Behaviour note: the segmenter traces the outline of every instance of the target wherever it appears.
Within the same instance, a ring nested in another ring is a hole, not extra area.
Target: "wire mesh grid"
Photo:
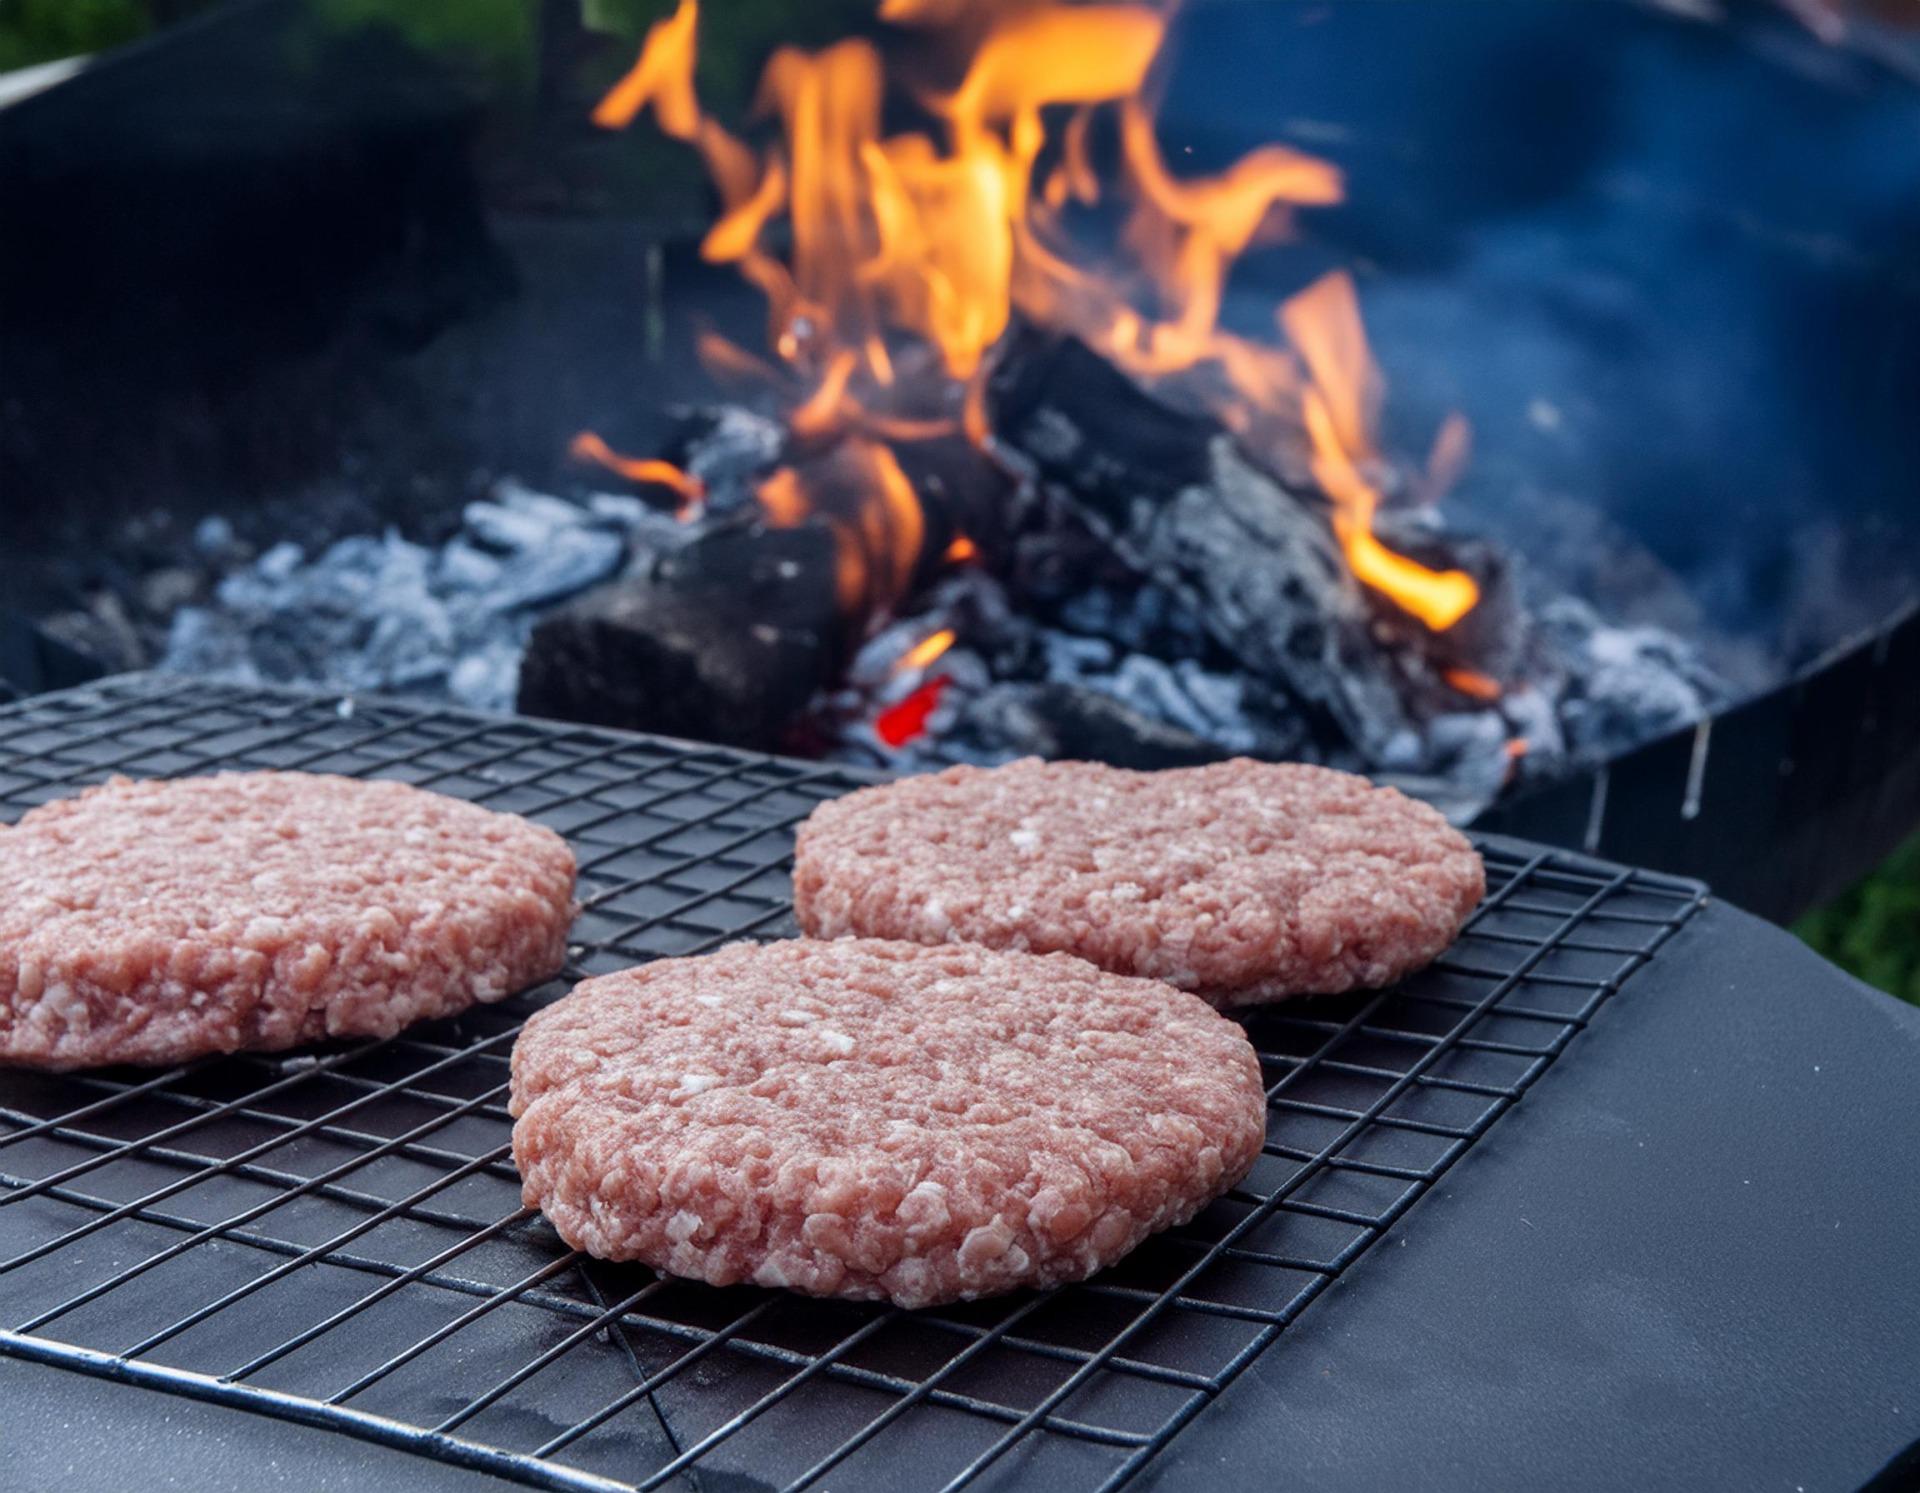
[[[0,821],[102,778],[274,767],[396,778],[529,816],[569,836],[580,858],[582,911],[563,978],[521,997],[379,1041],[197,1062],[168,1070],[0,1075],[0,1352],[316,1424],[550,1488],[763,1487],[1111,1487],[1127,1481],[1376,1241],[1528,1089],[1594,1013],[1700,905],[1699,885],[1503,843],[1488,843],[1489,896],[1447,957],[1395,990],[1283,1006],[1247,1020],[1269,1084],[1269,1142],[1250,1177],[1184,1228],[1158,1236],[1092,1282],[920,1313],[687,1284],[571,1252],[521,1199],[508,1151],[507,1056],[522,1018],[582,975],[791,931],[787,868],[792,828],[817,803],[865,780],[843,769],[600,731],[400,705],[135,676],[0,709]]]

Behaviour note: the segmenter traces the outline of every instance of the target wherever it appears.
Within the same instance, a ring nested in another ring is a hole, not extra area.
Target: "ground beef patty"
[[[1265,1105],[1259,1066],[1244,1032],[1193,998],[1159,983],[1117,977],[1073,958],[865,940],[734,945],[704,958],[674,959],[593,979],[531,1019],[512,1053],[513,1148],[528,1204],[539,1206],[569,1245],[718,1285],[743,1282],[917,1306],[1082,1278],[1123,1256],[1150,1233],[1184,1221],[1247,1172],[1262,1146]]]
[[[1238,761],[1148,774],[1086,763],[1027,760],[990,770],[962,767],[859,791],[818,807],[799,831],[794,881],[800,926],[816,938],[853,935],[1073,953],[1115,972],[1160,978],[1223,1006],[1384,984],[1432,960],[1448,945],[1484,891],[1484,867],[1468,842],[1431,808],[1355,776],[1319,767]]]
[[[239,1049],[277,1049],[328,1036],[389,1035],[406,1025],[507,995],[558,970],[573,909],[574,856],[558,835],[524,820],[397,783],[270,772],[142,782],[121,779],[31,811],[12,829],[0,830],[0,1062],[59,1069],[114,1063],[156,1064]]]

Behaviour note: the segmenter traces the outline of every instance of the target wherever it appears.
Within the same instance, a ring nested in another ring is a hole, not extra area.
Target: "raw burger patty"
[[[1113,976],[1077,959],[867,940],[731,945],[707,957],[664,961],[590,980],[530,1020],[512,1052],[513,1148],[528,1205],[538,1205],[569,1245],[717,1285],[747,1281],[817,1295],[887,1300],[913,1307],[1083,1278],[1127,1253],[1150,1233],[1183,1222],[1248,1171],[1263,1144],[1264,1096],[1256,1056],[1240,1027],[1165,984]]]
[[[141,782],[120,779],[30,811],[13,829],[0,829],[0,1062],[59,1069],[114,1063],[157,1064],[239,1049],[279,1049],[324,1037],[391,1034],[412,1021],[454,1014],[476,1001],[496,1000],[558,971],[573,910],[574,856],[559,836],[527,821],[397,783],[269,772]]]
[[[963,767],[861,790],[818,807],[799,830],[794,881],[800,926],[816,938],[855,935],[1075,954],[1114,972],[1162,979],[1223,1006],[1382,985],[1433,960],[1449,944],[1484,891],[1484,866],[1468,842],[1433,809],[1352,775],[1313,766],[1242,761],[1147,774],[1087,763],[1026,760],[991,770]]]

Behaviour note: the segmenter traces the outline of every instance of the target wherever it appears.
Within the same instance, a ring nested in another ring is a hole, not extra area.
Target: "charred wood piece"
[[[994,431],[1031,469],[1045,495],[1101,540],[1132,572],[1181,596],[1218,646],[1254,677],[1282,687],[1307,711],[1323,719],[1366,758],[1376,757],[1409,724],[1398,664],[1374,637],[1375,614],[1338,550],[1319,499],[1291,490],[1253,464],[1215,421],[1169,408],[1081,343],[1028,330],[1017,335],[1002,357],[990,394]]]
[[[522,662],[517,705],[522,713],[692,738],[763,750],[779,748],[815,692],[836,676],[857,641],[856,624],[841,612],[835,592],[835,536],[820,522],[777,530],[745,518],[715,525],[649,571],[599,588],[543,620],[535,629]]]

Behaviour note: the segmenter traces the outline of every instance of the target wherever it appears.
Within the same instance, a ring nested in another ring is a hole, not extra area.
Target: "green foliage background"
[[[0,0],[0,72],[71,56],[99,51],[139,37],[151,29],[152,21],[146,0]]]
[[[1793,928],[1811,947],[1864,980],[1903,999],[1920,1005],[1920,834],[1906,841],[1879,869],[1828,906],[1806,916]]]
[[[422,52],[459,55],[480,63],[498,81],[530,82],[539,45],[541,0],[306,0],[313,18],[325,27],[346,31],[374,21],[392,26]],[[748,105],[761,61],[779,44],[816,48],[844,35],[873,28],[874,0],[709,0],[722,23],[703,26],[699,71],[703,98],[724,113],[736,114]],[[0,0],[0,71],[112,48],[195,12],[216,7],[222,0]],[[579,0],[582,27],[635,44],[650,26],[673,10],[676,0]],[[609,55],[592,70],[606,75],[586,82],[605,86],[631,59]]]
[[[414,48],[429,54],[455,53],[482,64],[491,74],[523,84],[531,80],[537,43],[537,0],[308,0],[320,24],[347,32],[375,22],[397,30]]]

